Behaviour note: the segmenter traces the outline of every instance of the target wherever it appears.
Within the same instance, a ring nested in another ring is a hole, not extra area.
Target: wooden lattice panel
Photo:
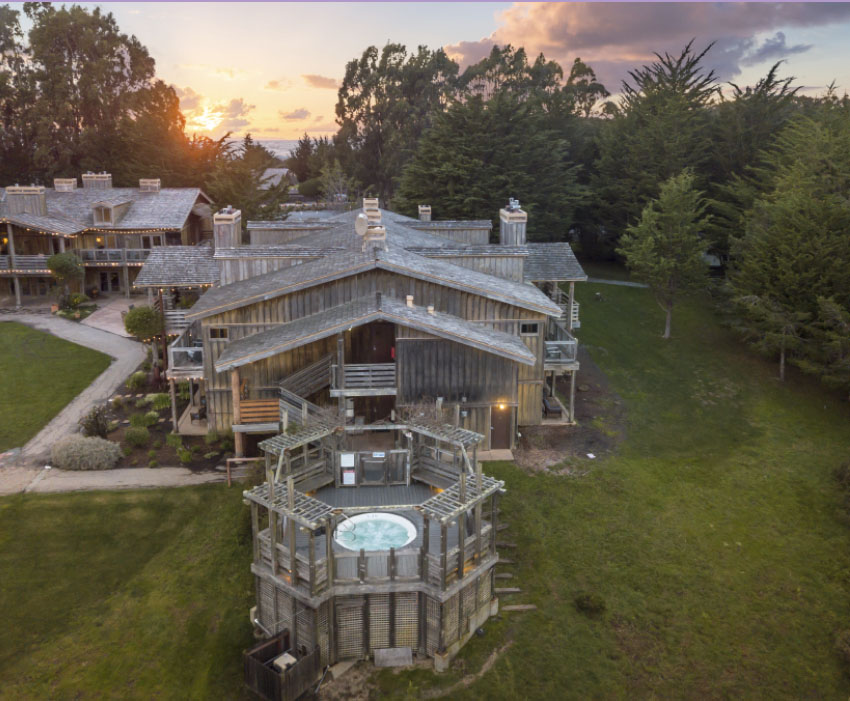
[[[335,608],[337,632],[336,644],[338,660],[349,659],[362,659],[365,655],[363,644],[363,626],[364,622],[363,615],[364,602],[363,597],[342,597],[337,600]]]
[[[320,649],[322,664],[325,665],[330,663],[330,648],[329,627],[328,614],[329,604],[326,602],[319,606],[316,612],[317,626],[317,640],[316,642]]]
[[[306,607],[299,602],[296,615],[297,643],[299,648],[303,646],[307,651],[311,651],[314,647],[316,643],[315,638],[315,623],[314,618],[315,614],[314,610]]]
[[[382,649],[390,647],[390,594],[374,594],[368,596],[369,604],[369,649],[370,653],[377,649]]]
[[[288,629],[292,633],[294,632],[292,624],[292,598],[279,588],[276,592],[276,618],[274,619],[276,623],[272,632],[277,632],[284,629]]]
[[[443,603],[442,617],[443,633],[443,643],[445,647],[456,641],[458,637],[459,595],[454,595]]]
[[[439,648],[440,642],[441,618],[441,606],[439,601],[430,597],[426,597],[425,601],[426,615],[425,613],[426,636],[426,653],[431,656],[435,654]]]
[[[274,589],[271,583],[270,583],[258,577],[256,578],[257,600],[257,617],[263,627],[270,631],[275,621],[274,614]]]
[[[492,574],[490,570],[479,577],[478,594],[478,603],[479,607],[485,605],[491,600],[492,596],[491,578]]]
[[[419,596],[415,593],[397,593],[395,597],[395,647],[409,647],[415,650],[419,645],[419,608],[418,604]]]
[[[469,626],[469,620],[477,608],[477,589],[476,582],[475,580],[461,590],[460,596],[461,604],[461,623],[460,627],[461,633],[467,633]]]

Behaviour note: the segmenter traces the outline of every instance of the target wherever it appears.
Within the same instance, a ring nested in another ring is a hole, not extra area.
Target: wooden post
[[[178,433],[178,427],[177,404],[175,383],[174,379],[170,379],[169,381],[171,404],[171,408],[173,429],[173,433]]]
[[[458,580],[462,579],[464,572],[465,550],[465,518],[466,512],[462,511],[459,515],[457,520],[458,530]]]
[[[445,522],[441,522],[440,526],[441,528],[441,589],[445,590],[446,586],[447,572],[447,526]]]
[[[395,548],[391,547],[390,551],[388,567],[388,572],[389,578],[391,582],[395,580],[396,576],[396,559]]]
[[[14,242],[13,228],[11,224],[7,222],[7,232],[10,270],[16,269],[16,256]],[[13,283],[16,301],[16,308],[21,308],[21,293],[20,280],[18,276],[13,276]]]
[[[287,519],[289,530],[290,568],[291,585],[296,588],[298,583],[296,537],[296,530],[297,525],[291,514]],[[287,479],[287,501],[290,512],[294,511],[295,502],[294,485],[293,479],[290,475]]]
[[[460,425],[460,404],[456,403],[454,407],[454,425],[457,429]]]
[[[361,548],[358,555],[358,578],[361,583],[365,581],[366,575],[366,569],[365,550]]]
[[[428,556],[430,548],[430,520],[427,515],[423,515],[423,542],[421,548],[420,580],[427,582],[428,580]]]
[[[334,525],[332,516],[328,516],[326,520],[325,530],[326,550],[326,557],[327,561],[326,570],[326,576],[329,587],[333,585],[335,578],[335,566],[333,554],[333,535]]]
[[[311,529],[309,536],[309,583],[311,596],[316,595],[316,566],[315,559],[316,555],[315,546],[315,532]]]
[[[570,383],[569,406],[568,408],[569,412],[569,422],[575,422],[575,401],[576,379],[576,372],[574,369],[570,374]]]
[[[574,294],[574,286],[575,284],[572,280],[569,284],[568,309],[568,328],[571,333],[573,329],[573,316]]]
[[[129,270],[129,268],[127,265],[122,266],[123,283],[125,290],[125,296],[129,298],[130,296]]]
[[[231,370],[231,387],[232,397],[233,425],[241,425],[240,386],[240,380],[238,367]],[[234,440],[236,457],[244,457],[244,436],[241,431],[234,431]]]
[[[491,497],[491,533],[490,544],[491,554],[496,555],[496,537],[498,516],[497,515],[497,507],[496,496],[494,493]]]

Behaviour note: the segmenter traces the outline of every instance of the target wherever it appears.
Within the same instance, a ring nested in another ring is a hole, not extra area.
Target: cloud
[[[310,87],[326,89],[332,89],[336,90],[339,86],[339,83],[336,79],[324,76],[313,74],[303,74],[302,77],[304,80]]]
[[[464,41],[445,47],[448,54],[464,67],[485,57],[494,45],[510,44],[525,48],[531,60],[541,52],[567,67],[577,55],[591,65],[608,89],[616,93],[628,71],[653,60],[653,52],[677,54],[691,39],[695,39],[694,48],[701,50],[713,41],[715,45],[705,58],[705,65],[716,72],[720,80],[727,80],[739,74],[742,66],[808,50],[806,45],[787,46],[779,28],[818,26],[850,18],[850,3],[629,3],[602,2],[598,3],[518,3],[499,14],[499,27],[489,36],[476,41]],[[778,33],[756,48],[756,36],[773,31]]]
[[[281,131],[279,127],[266,127],[268,128],[263,128],[259,129],[260,132],[265,133],[276,133]]]
[[[752,65],[771,60],[775,61],[794,54],[804,53],[812,48],[812,44],[800,44],[789,47],[786,43],[786,38],[784,32],[778,31],[774,36],[766,39],[762,45],[757,50],[746,56],[741,61],[742,65]]]
[[[229,102],[220,104],[213,107],[211,111],[221,115],[221,121],[216,128],[220,131],[233,131],[238,130],[251,124],[247,117],[251,111],[255,109],[255,105],[251,105],[245,102],[244,98],[233,98]]]
[[[197,93],[190,87],[181,88],[173,84],[172,86],[180,101],[180,109],[185,112],[191,112],[197,110],[200,106],[203,99],[203,96]]]
[[[264,87],[264,90],[279,91],[283,91],[287,90],[293,86],[292,80],[286,79],[280,79],[278,80],[272,80],[268,81]]]
[[[311,113],[305,108],[297,108],[291,112],[287,113],[282,110],[279,111],[279,115],[282,119],[291,121],[298,120],[303,120],[308,118]]]
[[[321,121],[325,118],[324,117],[320,115],[315,118],[314,121],[316,123],[323,122]]]
[[[209,75],[213,77],[229,80],[234,80],[243,77],[247,75],[246,71],[236,68],[215,66],[208,64],[178,64],[177,68],[196,71],[205,71]]]

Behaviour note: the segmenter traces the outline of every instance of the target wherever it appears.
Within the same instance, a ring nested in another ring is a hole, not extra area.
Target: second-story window
[[[539,324],[536,322],[525,322],[520,324],[520,336],[537,336],[539,332]]]
[[[223,327],[210,327],[210,340],[224,340],[228,339],[228,329]]]

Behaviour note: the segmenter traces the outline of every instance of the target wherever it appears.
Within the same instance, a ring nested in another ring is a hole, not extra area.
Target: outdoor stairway
[[[329,354],[314,363],[291,374],[279,383],[279,387],[299,397],[308,397],[330,385],[331,368],[333,355]]]

